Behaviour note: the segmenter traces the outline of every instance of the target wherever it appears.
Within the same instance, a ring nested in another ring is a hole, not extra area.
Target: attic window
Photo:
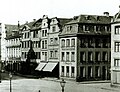
[[[90,16],[85,16],[86,20],[90,20]]]
[[[98,15],[96,19],[98,20],[96,21],[100,21],[100,17]]]

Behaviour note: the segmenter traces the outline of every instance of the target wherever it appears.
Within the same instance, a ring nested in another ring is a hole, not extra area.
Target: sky
[[[32,19],[38,19],[43,17],[43,15],[48,15],[49,18],[55,17],[64,18],[73,18],[75,16],[82,14],[99,15],[103,15],[103,12],[109,12],[110,15],[113,16],[119,11],[120,0],[0,0],[0,22],[7,24],[14,24],[16,25],[20,20],[20,24],[24,24],[26,21],[30,22],[34,20]]]

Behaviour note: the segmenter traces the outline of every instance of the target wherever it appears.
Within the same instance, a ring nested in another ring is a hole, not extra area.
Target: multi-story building
[[[118,84],[119,86],[120,80],[120,11],[117,13],[116,14],[113,18],[113,20],[111,24],[111,84],[113,85]]]
[[[8,35],[7,33],[5,40],[6,38],[6,62],[8,62],[9,66],[8,64],[7,70],[14,71],[15,72],[19,72],[20,71],[20,67],[21,55],[21,44],[20,40],[21,36],[18,29],[13,29],[15,30],[11,30],[11,31]]]
[[[60,38],[60,77],[65,77],[70,78],[77,79],[77,81],[90,80],[102,80],[110,79],[110,42],[111,38],[110,33],[110,27],[111,17],[108,12],[107,13],[106,11],[104,16],[94,15],[85,15],[75,16],[71,22],[66,23],[66,24],[63,30],[59,36]]]
[[[41,38],[41,47],[40,51],[41,53],[41,58],[40,63],[36,69],[37,70],[42,71],[42,74],[44,74],[44,76],[50,76],[59,77],[59,38],[58,36],[62,29],[61,29],[63,24],[69,21],[70,21],[70,19],[62,18],[58,18],[56,17],[49,19],[48,16],[44,15],[42,19],[41,28],[41,34],[39,38],[40,40]]]
[[[15,55],[14,51],[15,53],[14,49],[12,49],[12,52],[8,54],[11,54],[9,55],[8,56],[7,49],[8,51],[7,46],[8,45],[7,42],[8,38],[7,40],[5,39],[11,36],[12,36],[12,32],[16,30],[18,30],[18,26],[17,25],[13,25],[3,24],[2,22],[1,26],[1,30],[2,34],[1,39],[1,54],[2,66],[3,68],[7,66],[7,69],[9,65],[10,66],[9,60],[10,62],[9,58],[8,60],[9,56],[10,56],[13,55],[14,52],[14,55]],[[13,39],[11,42],[13,43]],[[15,47],[11,47],[13,48]],[[15,46],[15,43],[14,44]],[[13,44],[12,43],[12,45],[13,45]]]

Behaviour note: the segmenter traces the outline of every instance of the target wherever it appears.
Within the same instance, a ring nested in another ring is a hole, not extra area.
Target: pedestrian
[[[40,91],[41,90],[37,91],[40,92]]]

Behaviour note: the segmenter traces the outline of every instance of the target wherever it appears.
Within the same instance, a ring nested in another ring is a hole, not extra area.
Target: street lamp
[[[62,90],[62,92],[64,92],[65,83],[66,83],[63,78],[62,81],[60,83]]]
[[[9,73],[10,81],[10,92],[12,92],[12,86],[11,88],[12,84],[11,86],[12,75],[13,74]]]

